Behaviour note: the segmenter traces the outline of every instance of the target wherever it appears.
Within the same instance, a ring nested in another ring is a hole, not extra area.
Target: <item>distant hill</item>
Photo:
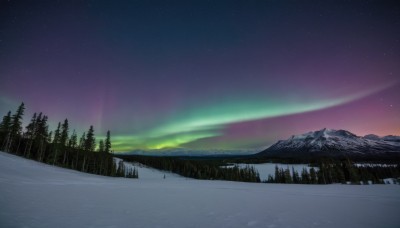
[[[324,156],[331,157],[392,157],[400,158],[400,136],[388,136],[380,137],[372,134],[362,137],[345,130],[325,129],[327,128],[317,131],[309,132],[304,134],[291,136],[289,139],[279,141],[257,155],[261,156],[280,157],[291,157],[295,158],[302,157],[320,157]]]

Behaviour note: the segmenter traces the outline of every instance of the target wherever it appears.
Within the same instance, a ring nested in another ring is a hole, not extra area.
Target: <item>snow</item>
[[[246,183],[223,181],[204,181],[189,179],[173,175],[163,179],[163,172],[153,170],[142,167],[139,171],[139,179],[132,179],[105,177],[54,167],[0,152],[0,227],[161,227],[362,227],[399,227],[400,221],[400,185],[302,185]]]
[[[124,162],[126,172],[131,168],[136,168],[138,171],[139,178],[142,180],[159,180],[164,178],[164,174],[167,179],[173,178],[185,178],[177,174],[152,168],[139,163]],[[118,168],[119,161],[123,160],[119,158],[114,158]]]

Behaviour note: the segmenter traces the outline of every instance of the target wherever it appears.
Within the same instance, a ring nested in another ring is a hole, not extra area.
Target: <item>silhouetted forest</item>
[[[263,182],[270,183],[282,183],[305,184],[326,184],[337,183],[368,184],[382,184],[384,183],[383,179],[390,178],[400,178],[400,165],[390,165],[368,164],[356,165],[349,160],[345,161],[339,161],[321,162],[316,165],[316,168],[312,167],[309,170],[305,168],[299,173],[292,167],[290,170],[289,166],[285,169],[276,166],[274,176],[270,175],[267,177],[269,178]]]
[[[259,172],[251,166],[247,166],[243,168],[238,166],[234,166],[226,168],[222,160],[214,159],[210,160],[202,159],[194,159],[175,157],[157,157],[149,156],[127,155],[119,155],[119,157],[129,162],[138,162],[154,168],[176,173],[183,176],[197,179],[218,180],[224,180],[248,182],[260,182]]]
[[[41,162],[53,165],[99,175],[108,176],[137,178],[138,174],[136,169],[127,171],[122,163],[117,166],[114,161],[111,151],[111,140],[110,131],[107,131],[107,135],[105,140],[100,140],[96,151],[96,142],[93,125],[79,137],[74,129],[71,134],[68,119],[58,123],[57,128],[52,131],[49,130],[48,117],[42,113],[34,113],[28,125],[24,129],[22,123],[25,107],[23,102],[13,115],[10,110],[3,118],[0,124],[0,140],[1,150],[10,153]]]

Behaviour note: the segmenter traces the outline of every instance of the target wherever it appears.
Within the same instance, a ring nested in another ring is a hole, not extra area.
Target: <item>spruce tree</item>
[[[66,120],[65,118],[64,122],[61,127],[60,142],[61,148],[63,148],[63,164],[65,165],[67,161],[67,147],[66,149],[67,144],[69,131],[69,126],[67,118]]]
[[[359,184],[359,181],[360,179],[356,169],[350,160],[348,158],[347,163],[346,165],[348,170],[349,176],[349,180],[350,178],[351,183],[355,184]]]
[[[52,139],[53,133],[51,130],[48,135],[47,142],[50,144],[52,142],[53,138]]]
[[[292,179],[289,167],[288,166],[284,172],[285,182],[286,183],[292,183]]]
[[[109,153],[110,153],[111,147],[110,131],[108,129],[107,134],[104,147],[104,152]]]
[[[98,152],[102,153],[105,152],[104,141],[103,140],[99,140],[99,145]]]
[[[317,181],[317,177],[315,169],[312,167],[310,170],[310,182],[311,184],[315,184],[319,183]]]
[[[77,146],[77,135],[75,130],[73,130],[73,133],[72,133],[70,138],[68,142],[68,147],[71,147],[69,148],[75,149]]]
[[[9,111],[3,118],[1,123],[0,124],[0,133],[4,133],[9,131],[11,126],[11,111]]]
[[[280,171],[277,165],[275,167],[275,183],[281,183],[281,178]]]
[[[14,142],[18,137],[19,139],[22,129],[22,120],[25,108],[24,105],[23,101],[20,106],[18,108],[16,112],[12,117],[11,119],[11,123],[10,136],[8,142],[6,146],[6,151],[10,151],[11,148]]]
[[[300,177],[299,173],[295,170],[293,166],[292,167],[293,183],[298,184],[300,183]]]
[[[94,159],[89,159],[92,157],[91,154],[95,149],[95,143],[94,130],[92,124],[89,129],[87,135],[86,133],[86,138],[84,142],[84,152],[85,150],[82,167],[82,171],[86,172],[90,172],[89,167],[91,165],[93,165],[89,163]]]
[[[306,168],[303,168],[301,176],[301,183],[304,184],[310,184],[310,176]]]
[[[60,136],[61,132],[60,134],[61,123],[59,121],[57,128],[54,133],[53,146],[54,150],[53,159],[53,165],[55,165],[55,164],[58,160],[58,152],[60,140]]]
[[[60,142],[60,143],[62,146],[66,146],[67,145],[69,130],[69,124],[67,119],[65,119],[64,122],[61,127]]]
[[[10,137],[11,125],[11,111],[9,111],[3,118],[1,123],[0,124],[0,139],[3,139],[0,141],[1,143],[1,150],[6,150],[6,146]]]
[[[39,146],[38,151],[38,157],[39,161],[42,161],[46,156],[46,149],[51,137],[49,133],[48,132],[48,126],[47,122],[48,118],[45,114],[44,116],[40,118],[38,116],[37,125],[37,129],[36,138],[35,140]]]
[[[77,152],[76,157],[76,162],[75,166],[77,170],[78,169],[79,157],[79,152],[84,150],[84,145],[86,137],[86,133],[84,132],[83,131],[81,138],[80,136],[78,148],[76,151]],[[85,154],[84,157],[85,159]],[[82,169],[83,171],[83,168]]]
[[[87,133],[83,132],[80,138],[79,143],[79,148],[83,150],[84,149],[84,145],[86,138],[86,134]]]
[[[75,162],[73,161],[77,161],[78,157],[79,148],[78,150],[77,145],[77,135],[75,130],[73,130],[73,134],[72,132],[70,139],[68,141],[68,148],[72,150],[72,153],[75,149],[76,151],[76,157],[74,160],[71,154],[71,156],[70,163],[71,161],[71,166],[72,168],[76,168]]]
[[[28,144],[27,142],[26,144],[23,155],[29,157],[32,145],[33,145],[33,142],[36,135],[37,123],[37,115],[35,112],[30,122],[26,128],[26,132],[25,134],[28,140]]]
[[[85,151],[89,151],[91,152],[95,150],[95,143],[94,130],[92,125],[91,125],[86,136],[85,143],[84,142],[84,147]]]

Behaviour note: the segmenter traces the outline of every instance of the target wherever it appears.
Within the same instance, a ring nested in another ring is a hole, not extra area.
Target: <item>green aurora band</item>
[[[358,100],[383,90],[395,84],[395,82],[387,85],[376,87],[368,90],[337,98],[305,102],[287,102],[283,101],[277,102],[273,102],[266,100],[255,100],[244,102],[236,102],[214,105],[210,107],[204,107],[195,109],[181,115],[156,128],[137,135],[118,135],[113,137],[113,149],[118,152],[123,151],[129,151],[135,149],[146,149],[151,150],[155,149],[174,148],[182,147],[183,144],[206,138],[220,136],[224,127],[229,124],[262,119],[303,113],[321,110],[348,103],[353,101]]]

